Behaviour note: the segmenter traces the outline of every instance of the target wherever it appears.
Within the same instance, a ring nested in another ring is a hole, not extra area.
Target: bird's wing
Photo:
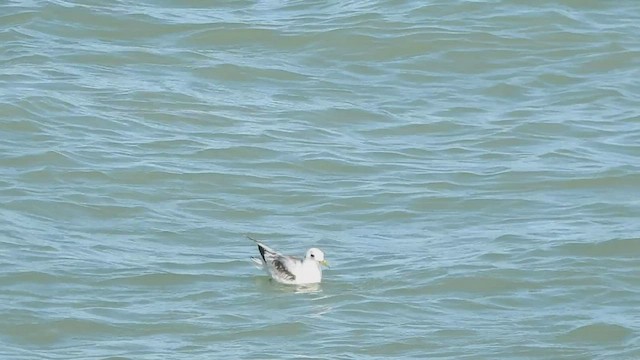
[[[280,256],[275,257],[272,261],[267,263],[267,265],[271,270],[271,274],[281,280],[290,281],[296,281],[296,271],[300,266],[302,260],[289,256],[278,255]]]
[[[276,280],[287,281],[295,281],[296,277],[296,270],[301,266],[302,260],[299,259],[292,256],[283,255],[264,244],[250,237],[248,238],[252,240],[257,244],[263,263],[269,271],[269,272]]]

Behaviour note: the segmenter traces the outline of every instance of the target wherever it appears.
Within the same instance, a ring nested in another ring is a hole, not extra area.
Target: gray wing
[[[277,274],[278,277],[289,281],[295,281],[296,277],[292,271],[293,265],[295,262],[300,260],[289,257],[283,256],[279,256],[272,261],[272,274]]]
[[[300,266],[301,260],[295,257],[283,255],[254,239],[250,238],[252,240],[256,242],[263,263],[267,268],[272,276],[278,280],[291,281],[295,281],[296,277],[294,273],[296,268]]]

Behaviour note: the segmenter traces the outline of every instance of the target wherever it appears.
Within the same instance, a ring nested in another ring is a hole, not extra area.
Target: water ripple
[[[638,249],[640,204],[636,201],[639,146],[637,60],[637,4],[566,0],[532,5],[518,2],[261,2],[231,1],[208,6],[168,0],[160,4],[122,0],[107,5],[93,1],[9,2],[0,6],[0,112],[5,135],[0,141],[0,259],[2,356],[10,359],[301,358],[371,359],[376,358],[638,358]],[[278,286],[248,264],[255,247],[242,234],[251,233],[289,254],[316,244],[325,249],[332,266],[321,285],[305,288]]]

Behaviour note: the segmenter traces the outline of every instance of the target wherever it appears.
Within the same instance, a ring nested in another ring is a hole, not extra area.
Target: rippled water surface
[[[0,351],[1,359],[426,359],[640,359],[640,2],[636,1],[251,1],[56,1],[6,1],[0,3]],[[247,233],[286,253],[300,254],[313,245],[323,249],[332,265],[318,287],[297,288],[273,284],[248,261],[257,252]]]

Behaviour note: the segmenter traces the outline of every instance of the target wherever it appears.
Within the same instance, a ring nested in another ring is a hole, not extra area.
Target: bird
[[[317,248],[310,248],[306,253],[303,259],[296,257],[284,255],[276,251],[259,241],[249,237],[249,239],[255,242],[260,253],[260,257],[251,257],[251,259],[256,266],[264,270],[276,281],[283,284],[294,285],[311,284],[320,283],[322,279],[322,265],[330,267],[322,251]]]

